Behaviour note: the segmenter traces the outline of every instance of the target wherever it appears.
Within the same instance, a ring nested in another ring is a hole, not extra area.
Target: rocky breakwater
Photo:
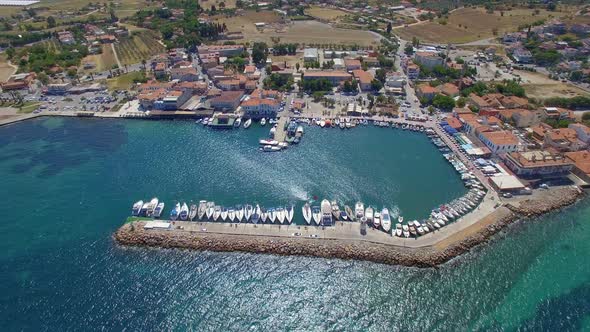
[[[470,250],[474,247],[486,242],[495,234],[521,217],[533,217],[574,203],[584,193],[577,188],[571,187],[560,188],[537,192],[529,198],[506,204],[485,216],[478,222],[463,230],[445,237],[434,245],[415,248],[398,245],[383,244],[359,240],[287,237],[277,236],[266,236],[189,231],[179,228],[166,230],[144,229],[145,221],[138,221],[123,225],[113,236],[117,243],[128,246],[142,246],[230,252],[234,251],[283,255],[299,255],[332,258],[364,260],[385,264],[424,267],[433,267],[444,263]]]

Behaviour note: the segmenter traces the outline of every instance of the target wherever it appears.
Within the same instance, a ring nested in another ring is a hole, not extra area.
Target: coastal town
[[[425,247],[470,228],[485,229],[485,220],[501,214],[501,221],[525,215],[526,205],[546,201],[553,209],[572,204],[590,183],[590,6],[541,3],[524,7],[506,4],[438,9],[427,2],[393,1],[387,4],[364,4],[314,0],[301,3],[278,1],[194,2],[165,0],[131,11],[111,2],[56,12],[30,0],[14,6],[14,14],[1,18],[4,28],[0,33],[0,126],[41,117],[69,117],[191,122],[208,130],[247,130],[251,125],[268,127],[268,136],[259,138],[260,152],[287,153],[306,140],[302,137],[309,126],[345,131],[367,126],[424,133],[453,167],[468,189],[466,195],[424,212],[423,220],[406,220],[385,208],[355,209],[328,197],[316,206],[266,208],[253,205],[223,207],[203,200],[201,206],[176,203],[168,218],[156,201],[136,201],[131,223],[143,223],[142,234],[169,230],[211,234],[345,239],[405,247]],[[501,26],[490,23],[490,29],[474,32],[460,20],[461,16],[504,22]],[[132,245],[130,226],[125,224],[117,237]],[[238,229],[241,218],[231,218],[248,206],[251,210]],[[547,198],[561,192],[563,202]],[[436,31],[447,31],[447,35],[432,38]]]

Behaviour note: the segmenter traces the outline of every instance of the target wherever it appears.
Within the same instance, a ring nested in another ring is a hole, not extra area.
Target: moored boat
[[[354,214],[350,206],[346,205],[345,204],[344,209],[348,220],[353,221],[354,219]]]
[[[355,204],[355,216],[358,220],[359,219],[363,217],[365,213],[364,204],[360,201]]]
[[[197,205],[195,204],[191,204],[190,206],[188,218],[192,221],[196,217],[197,213]]]
[[[309,203],[306,202],[302,208],[302,213],[305,220],[308,225],[310,225],[312,220],[312,211]]]
[[[260,214],[261,212],[260,207],[257,203],[255,207],[253,210],[251,217],[252,222],[255,224],[257,224],[260,219]]]
[[[285,207],[285,209],[286,219],[289,224],[291,224],[293,220],[294,216],[294,209],[293,205],[292,205]]]
[[[140,200],[133,204],[132,211],[132,215],[134,216],[138,216],[140,213],[144,203],[143,204],[143,200]]]
[[[320,225],[322,217],[321,210],[319,206],[313,206],[311,209],[312,217],[314,222],[318,225]]]
[[[188,205],[185,203],[183,203],[180,210],[179,217],[182,220],[187,220],[189,211]]]
[[[234,127],[237,128],[239,128],[241,125],[242,120],[240,117],[236,119],[234,123]]]
[[[235,208],[231,207],[228,210],[228,219],[230,222],[234,222],[236,215],[236,213]]]
[[[383,208],[381,212],[382,222],[382,227],[385,232],[389,233],[389,232],[391,229],[391,220],[390,216],[389,211],[387,208]]]
[[[399,237],[403,236],[402,235],[402,225],[401,223],[397,223],[396,226],[395,235]]]
[[[152,217],[153,216],[155,218],[159,218],[161,215],[165,206],[165,204],[164,202],[160,202],[154,210]]]
[[[179,215],[180,211],[181,208],[180,203],[176,203],[175,207],[171,210],[170,215],[170,219],[174,221],[177,220]]]
[[[247,129],[248,128],[251,126],[252,122],[252,120],[251,119],[247,119],[249,120],[245,120],[247,121],[245,122],[243,127]]]
[[[150,217],[151,216],[152,216],[154,211],[157,206],[159,201],[157,197],[154,197],[150,202],[148,205],[146,213],[146,216]]]
[[[206,215],[207,219],[211,219],[213,217],[215,204],[214,202],[207,202],[206,205],[207,206],[206,211]]]
[[[335,220],[338,220],[340,217],[340,209],[336,200],[333,200],[331,203],[332,214]]]
[[[213,216],[213,220],[216,221],[218,220],[221,215],[221,207],[219,206],[215,206],[214,209]]]
[[[202,199],[199,203],[198,207],[197,216],[199,220],[202,220],[206,213],[207,207],[207,201],[203,200]]]
[[[374,211],[372,207],[370,206],[368,206],[365,211],[365,218],[367,219],[367,223],[370,224],[372,224],[373,223]]]
[[[276,221],[276,210],[273,208],[269,208],[268,211],[268,217],[270,222],[273,223]]]
[[[226,207],[222,207],[221,210],[220,216],[222,221],[226,221],[226,220],[228,216],[228,209]]]
[[[267,208],[260,208],[260,219],[262,223],[265,223],[268,218],[268,213],[266,209]]]
[[[285,216],[285,211],[283,207],[279,207],[275,210],[276,212],[276,216],[279,223],[283,224],[285,220],[286,214]]]
[[[254,211],[254,209],[252,205],[248,204],[244,206],[244,221],[247,222],[249,221]]]
[[[374,227],[379,228],[381,224],[381,213],[377,211],[374,212],[373,221]]]
[[[321,224],[323,226],[332,226],[333,223],[332,218],[332,208],[330,203],[328,200],[324,199],[321,203],[321,215],[322,213]]]
[[[241,222],[244,216],[244,207],[241,205],[237,205],[236,208],[236,218],[238,222]]]
[[[261,127],[262,126],[265,126],[266,122],[266,119],[264,118],[262,118],[260,122]]]

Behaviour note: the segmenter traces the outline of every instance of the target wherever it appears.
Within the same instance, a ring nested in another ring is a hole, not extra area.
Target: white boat
[[[404,237],[408,238],[410,237],[409,226],[407,225],[403,225],[402,228],[402,232]]]
[[[260,214],[261,212],[260,207],[257,203],[256,206],[253,210],[253,212],[251,216],[251,219],[254,224],[257,224],[260,219]]]
[[[237,207],[236,205],[236,218],[238,222],[241,222],[244,216],[244,207],[242,205],[238,205]]]
[[[280,207],[276,209],[276,213],[277,219],[282,225],[284,223],[286,215],[285,216],[285,211],[283,207]]]
[[[215,206],[214,209],[213,216],[213,220],[216,221],[218,220],[221,214],[221,207],[219,206]]]
[[[164,210],[165,204],[164,202],[160,202],[156,207],[153,212],[152,216],[155,218],[159,218]]]
[[[234,208],[229,208],[228,211],[228,218],[230,222],[234,222],[236,216],[236,212]]]
[[[403,236],[402,235],[402,227],[401,223],[397,223],[396,226],[395,235],[399,237]]]
[[[336,200],[334,200],[331,202],[332,214],[335,220],[337,220],[341,217],[340,214],[340,209]]]
[[[315,206],[311,208],[312,217],[314,222],[318,225],[320,225],[322,214],[321,215],[321,210],[319,206]]]
[[[265,126],[266,122],[266,119],[264,118],[262,118],[260,122],[261,127],[262,126]]]
[[[270,208],[268,211],[268,217],[270,222],[273,223],[276,221],[276,210],[274,208]]]
[[[244,210],[244,218],[245,222],[248,222],[250,219],[254,211],[254,209],[252,205],[246,204]]]
[[[157,197],[153,198],[152,199],[148,205],[147,211],[146,212],[146,216],[152,216],[154,211],[157,206],[159,201]]]
[[[195,204],[191,204],[190,207],[189,211],[189,215],[188,217],[191,221],[196,217],[197,213],[197,205]]]
[[[275,140],[261,139],[260,141],[259,139],[259,144],[262,145],[268,146],[268,145],[272,146],[276,146],[279,145],[279,142]]]
[[[286,219],[289,224],[291,224],[293,220],[294,214],[294,207],[295,206],[291,205],[286,207],[285,208]]]
[[[355,204],[355,216],[357,219],[361,219],[364,215],[365,213],[364,204],[360,201]]]
[[[385,232],[389,233],[389,232],[391,229],[391,220],[389,212],[387,208],[383,208],[381,212],[382,220],[382,227]]]
[[[346,219],[352,221],[354,221],[354,214],[351,208],[347,205],[345,205],[344,208],[344,210],[346,214]]]
[[[220,214],[220,218],[221,216],[222,221],[226,221],[226,220],[228,216],[228,209],[224,207],[223,206]]]
[[[143,200],[140,200],[133,204],[132,211],[132,215],[134,216],[138,216],[140,213],[144,203],[143,204]]]
[[[374,212],[373,223],[376,228],[378,228],[381,224],[381,213],[377,211]]]
[[[265,152],[276,152],[281,151],[281,147],[277,146],[266,145],[261,149]]]
[[[253,120],[249,119],[244,123],[244,126],[243,127],[247,129],[248,128],[251,126],[252,121]]]
[[[241,122],[242,122],[241,118],[237,118],[234,123],[234,127],[237,128],[239,128],[241,126]]]
[[[312,216],[312,211],[309,203],[306,202],[302,208],[302,213],[305,220],[308,225],[310,225],[313,217]]]
[[[372,207],[370,206],[368,206],[365,211],[365,218],[367,219],[367,223],[372,224],[373,222],[374,212]]]
[[[213,217],[215,204],[214,202],[207,202],[206,205],[207,203],[206,215],[207,219],[211,219]]]
[[[324,226],[332,226],[333,222],[332,215],[332,208],[330,203],[328,200],[324,199],[321,203],[321,214],[322,216],[321,221],[321,225]]]
[[[197,211],[197,216],[199,220],[202,220],[206,213],[207,207],[207,202],[204,200],[200,200],[199,203]]]
[[[183,203],[180,210],[179,217],[182,220],[187,220],[189,211],[189,209],[186,203],[183,202]]]
[[[140,215],[147,215],[148,208],[149,206],[149,202],[147,202],[143,204],[140,210]]]
[[[327,123],[323,120],[319,120],[321,121],[319,123],[320,127],[324,128],[326,124]]]
[[[180,203],[176,203],[175,207],[172,210],[170,214],[170,219],[174,221],[175,220],[177,220],[179,215],[180,211],[181,208]]]
[[[401,216],[398,216],[398,223],[402,224],[404,220],[403,216],[399,215]]]
[[[261,208],[260,219],[264,224],[268,218],[268,213],[266,209],[265,208]]]

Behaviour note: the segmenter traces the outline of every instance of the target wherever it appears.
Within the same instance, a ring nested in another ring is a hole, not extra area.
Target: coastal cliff
[[[564,187],[544,192],[534,197],[506,204],[467,228],[444,238],[434,245],[412,248],[406,246],[359,240],[276,236],[265,236],[187,231],[179,228],[168,230],[144,229],[145,222],[141,221],[126,224],[117,230],[113,237],[118,244],[128,246],[142,246],[231,252],[233,251],[274,254],[281,255],[299,255],[332,258],[364,260],[386,264],[423,267],[433,267],[444,263],[468,251],[472,248],[486,242],[495,234],[515,221],[524,218],[537,216],[572,204],[584,193],[580,190],[572,187]]]

